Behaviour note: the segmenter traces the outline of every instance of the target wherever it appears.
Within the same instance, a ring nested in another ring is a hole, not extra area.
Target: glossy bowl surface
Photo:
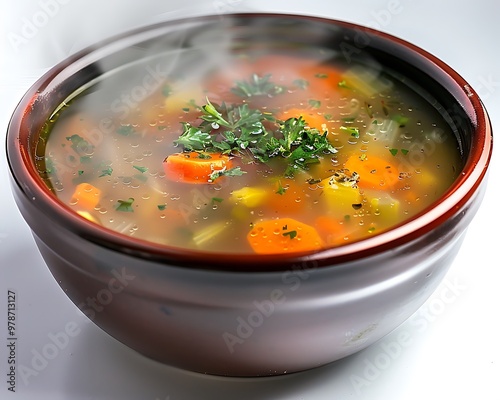
[[[70,299],[95,323],[115,338],[146,356],[174,366],[204,373],[233,376],[258,376],[288,373],[320,366],[357,352],[389,333],[417,310],[440,283],[458,250],[468,226],[481,202],[486,186],[486,176],[492,149],[492,133],[489,119],[477,94],[454,70],[432,55],[405,41],[377,31],[343,22],[303,16],[264,14],[209,16],[162,23],[119,36],[82,51],[55,66],[36,82],[19,103],[8,127],[7,153],[15,199],[52,274]],[[460,176],[440,200],[422,213],[389,231],[359,242],[314,253],[293,256],[231,255],[176,250],[114,233],[92,223],[74,213],[55,198],[39,176],[36,166],[36,146],[43,124],[63,100],[93,79],[144,57],[159,46],[178,46],[180,36],[186,47],[223,41],[235,46],[272,43],[327,47],[341,53],[346,59],[363,57],[386,66],[436,104],[454,126],[464,160],[464,167]]]

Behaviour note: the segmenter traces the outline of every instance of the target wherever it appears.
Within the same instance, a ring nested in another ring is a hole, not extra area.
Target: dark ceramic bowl
[[[146,356],[177,367],[204,373],[233,376],[258,376],[288,373],[320,366],[352,354],[370,345],[397,327],[420,307],[440,283],[457,253],[467,227],[480,205],[486,186],[485,178],[492,149],[492,134],[489,120],[477,93],[450,67],[418,47],[386,34],[344,22],[300,16],[261,14],[246,14],[206,17],[163,23],[120,36],[78,53],[54,67],[38,80],[21,100],[8,126],[7,151],[15,199],[51,272],[69,298],[94,322],[113,337]],[[109,231],[79,216],[55,198],[38,174],[36,147],[43,124],[62,101],[90,81],[151,55],[147,49],[176,48],[181,36],[183,48],[224,40],[230,46],[322,46],[344,52],[345,57],[368,57],[378,63],[391,67],[396,74],[418,85],[414,88],[438,104],[454,126],[463,155],[464,167],[458,179],[439,201],[410,220],[386,232],[358,242],[301,256],[278,256],[213,254],[171,249]]]

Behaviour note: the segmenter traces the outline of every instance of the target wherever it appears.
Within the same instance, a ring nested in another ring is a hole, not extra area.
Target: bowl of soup
[[[225,376],[264,376],[295,372],[321,366],[360,351],[396,328],[419,308],[439,285],[458,251],[483,196],[492,146],[492,132],[486,111],[473,88],[449,66],[417,46],[382,32],[340,21],[296,15],[242,14],[191,18],[148,26],[96,44],[55,65],[30,88],[17,107],[8,126],[7,152],[14,198],[51,273],[69,298],[92,321],[123,344],[145,356],[186,370]]]

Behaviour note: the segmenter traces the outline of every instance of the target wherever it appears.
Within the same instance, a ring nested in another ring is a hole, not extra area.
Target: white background
[[[144,358],[117,342],[85,319],[66,297],[50,274],[36,248],[27,226],[17,210],[10,191],[3,144],[0,162],[0,399],[121,399],[171,400],[212,399],[305,399],[310,400],[331,399],[500,399],[499,285],[500,281],[498,200],[500,192],[498,186],[499,166],[494,153],[489,180],[489,188],[481,208],[470,227],[464,244],[445,280],[432,297],[413,317],[380,342],[348,359],[314,370],[282,377],[259,379],[228,379],[195,374],[167,367]],[[491,117],[494,128],[500,126],[500,21],[500,3],[496,0],[436,0],[278,1],[186,1],[26,0],[22,2],[2,2],[0,13],[0,138],[3,143],[8,120],[16,104],[27,89],[44,71],[73,52],[100,39],[136,26],[171,18],[202,13],[225,13],[235,11],[282,11],[330,17],[372,26],[412,42],[436,55],[455,69],[479,92]],[[18,339],[16,354],[17,369],[16,394],[7,391],[7,293],[9,289],[17,293],[16,332]],[[51,343],[51,336],[63,332],[68,326],[76,329],[74,335],[45,365],[33,364],[35,355]],[[32,375],[18,373],[21,366],[32,369]],[[31,30],[25,27],[34,22],[39,26]]]

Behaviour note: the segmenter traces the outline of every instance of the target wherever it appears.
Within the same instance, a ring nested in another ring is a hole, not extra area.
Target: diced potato
[[[393,198],[389,193],[383,191],[367,190],[363,193],[371,207],[372,211],[374,215],[384,219],[384,221],[391,223],[398,221],[400,217],[400,211],[401,209],[399,200]]]
[[[256,187],[245,187],[240,189],[233,191],[230,197],[230,200],[238,204],[244,205],[249,208],[254,208],[263,204],[267,196],[267,192],[265,189]]]
[[[329,178],[322,180],[321,184],[324,189],[324,196],[328,204],[328,214],[336,215],[340,217],[353,212],[358,206],[361,207],[362,201],[362,197],[359,190],[356,186],[348,186],[336,183],[334,179]]]

